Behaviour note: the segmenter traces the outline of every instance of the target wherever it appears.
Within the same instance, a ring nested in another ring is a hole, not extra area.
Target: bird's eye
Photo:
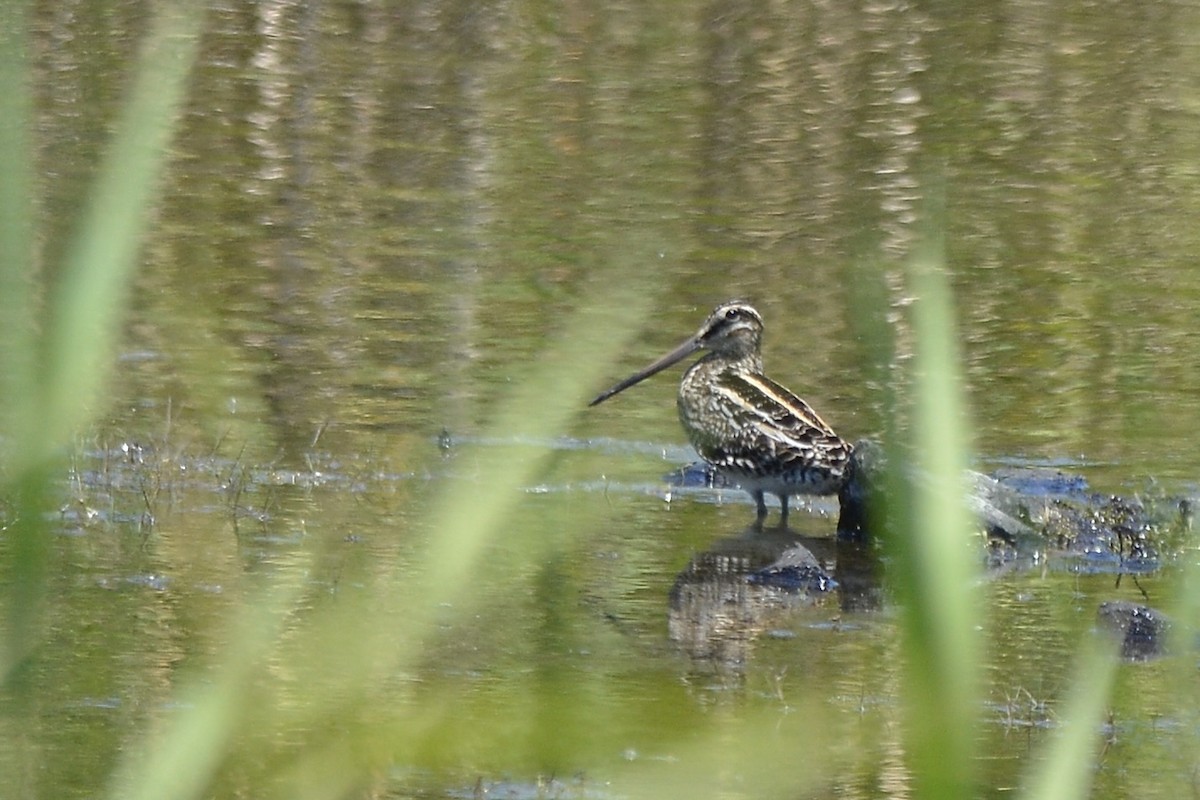
[[[731,320],[737,319],[740,313],[738,309],[735,308],[727,310],[726,315],[726,319]]]

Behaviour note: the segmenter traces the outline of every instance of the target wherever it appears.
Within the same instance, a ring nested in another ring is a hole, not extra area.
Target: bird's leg
[[[788,500],[788,494],[780,494],[779,497],[781,504],[781,510],[780,527],[786,527],[789,511]]]
[[[751,491],[752,496],[756,502],[757,506],[757,522],[761,524],[768,513],[764,498],[764,494],[762,490]]]

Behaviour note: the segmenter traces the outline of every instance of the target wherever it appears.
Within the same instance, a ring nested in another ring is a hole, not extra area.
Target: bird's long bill
[[[673,350],[636,373],[625,379],[603,392],[590,402],[588,406],[594,406],[620,392],[676,363],[702,347],[697,337],[692,337]]]

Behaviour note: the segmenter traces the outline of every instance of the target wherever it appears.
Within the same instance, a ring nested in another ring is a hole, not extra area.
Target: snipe
[[[666,355],[597,396],[589,405],[596,405],[703,348],[709,352],[684,372],[677,398],[679,417],[693,446],[706,461],[752,495],[757,505],[757,518],[760,524],[767,514],[764,492],[779,496],[782,508],[781,525],[787,521],[789,496],[834,494],[842,485],[852,448],[803,400],[764,375],[760,351],[763,326],[761,315],[749,304],[736,300],[718,305],[696,333]]]

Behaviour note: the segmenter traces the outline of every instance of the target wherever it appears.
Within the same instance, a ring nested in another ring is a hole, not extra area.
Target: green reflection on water
[[[441,429],[466,439],[487,429],[496,405],[561,338],[562,324],[601,290],[636,273],[656,298],[620,331],[596,330],[597,343],[632,337],[603,379],[620,376],[694,329],[698,314],[730,295],[750,296],[767,318],[766,365],[851,439],[882,428],[881,371],[862,339],[862,262],[882,263],[889,324],[905,342],[908,290],[901,271],[927,171],[940,172],[949,208],[946,241],[978,448],[983,458],[1077,463],[1101,491],[1136,490],[1153,477],[1182,492],[1194,481],[1197,410],[1196,115],[1195,10],[1161,2],[1101,14],[1021,2],[964,15],[956,8],[610,4],[603,13],[549,3],[396,6],[232,4],[213,10],[189,110],[140,280],[110,415],[95,443],[149,442],[172,456],[146,471],[152,505],[136,480],[111,492],[111,507],[85,492],[78,508],[116,509],[111,521],[70,523],[54,542],[51,629],[40,668],[45,708],[25,735],[56,769],[41,794],[84,796],[110,772],[122,746],[169,717],[180,668],[195,669],[229,641],[220,620],[253,597],[261,576],[303,575],[314,610],[409,572],[420,547],[441,532],[426,521],[441,496],[477,497],[476,461],[507,455],[506,447],[461,448],[445,459],[433,444]],[[794,612],[737,667],[692,659],[667,637],[667,594],[690,557],[745,525],[748,506],[642,494],[626,485],[656,489],[675,461],[585,449],[544,455],[546,492],[513,499],[512,536],[486,552],[476,615],[452,619],[418,667],[357,695],[329,674],[273,665],[285,721],[295,712],[293,738],[258,743],[285,763],[236,763],[224,780],[230,794],[277,769],[303,786],[306,762],[386,763],[389,746],[353,738],[313,753],[308,736],[337,722],[307,708],[317,690],[354,700],[345,716],[401,728],[404,708],[442,710],[421,720],[425,744],[401,730],[420,790],[469,789],[478,775],[633,774],[646,781],[699,751],[690,732],[779,730],[780,760],[831,793],[884,797],[908,785],[896,708],[896,637],[886,614],[851,614],[832,632],[833,607]],[[1042,743],[1074,644],[1100,599],[1138,594],[1110,577],[1055,574],[1003,578],[991,591],[990,701],[1003,721],[985,729],[988,786],[1007,787]],[[41,10],[34,23],[38,172],[49,191],[45,216],[67,216],[87,174],[125,68],[115,48],[140,21],[132,5],[111,16],[87,5],[77,18]],[[1097,774],[1097,796],[1175,792],[1186,781],[1190,735],[1145,734],[1159,719],[1175,725],[1168,672],[1156,665],[1119,675],[1117,718],[1129,720]],[[620,414],[565,416],[557,434],[679,444],[669,376],[624,396]],[[779,766],[738,759],[734,746],[695,779],[737,797],[740,772]],[[329,486],[295,487],[259,474],[270,469],[335,475]],[[596,374],[581,351],[561,371]],[[173,454],[196,457],[185,476]]]

